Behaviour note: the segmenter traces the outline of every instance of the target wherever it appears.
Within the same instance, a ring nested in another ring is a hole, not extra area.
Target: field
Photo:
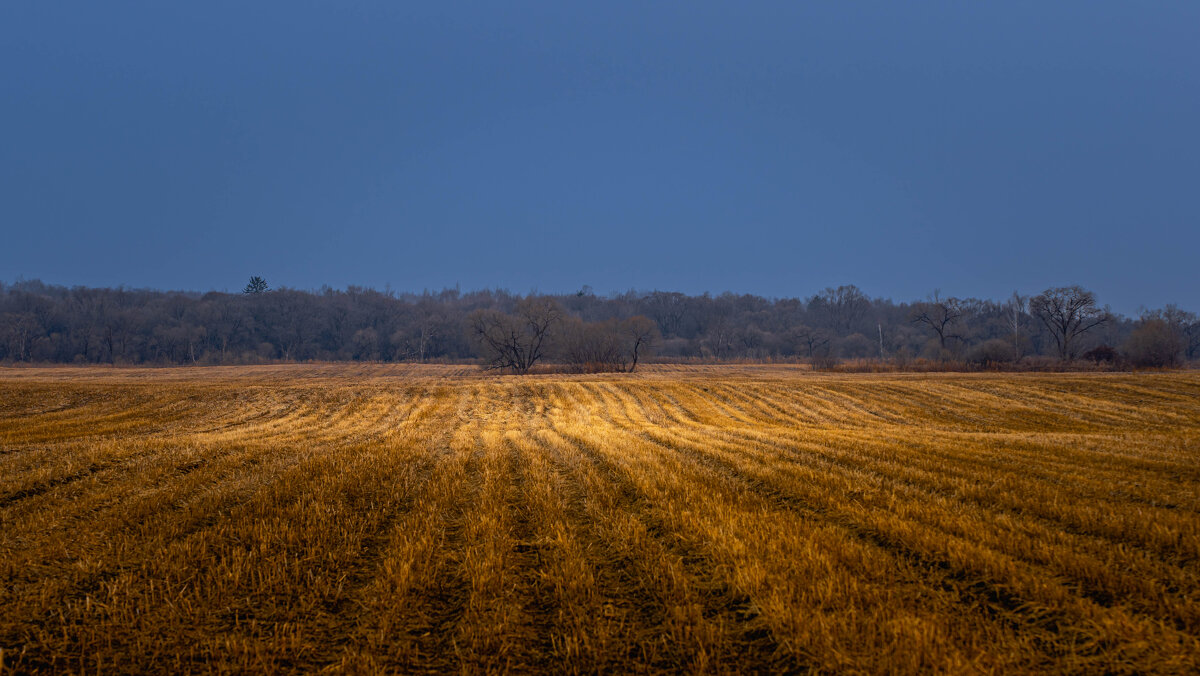
[[[459,367],[297,365],[265,367],[149,369],[0,368],[0,645],[4,669],[70,671],[517,671],[1132,672],[1193,673],[1200,668],[1200,374],[815,374],[788,367],[652,367],[637,375],[496,377]]]

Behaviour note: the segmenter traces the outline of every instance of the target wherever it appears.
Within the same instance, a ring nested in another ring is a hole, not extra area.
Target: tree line
[[[516,294],[502,290],[401,293],[357,287],[311,291],[271,287],[257,276],[239,293],[201,293],[120,288],[63,287],[30,280],[0,285],[0,362],[145,364],[233,364],[281,361],[416,361],[477,362],[491,368],[523,373],[550,362],[575,371],[631,371],[651,356],[665,361],[798,360],[827,368],[845,360],[882,360],[902,367],[915,361],[972,365],[1051,364],[1083,360],[1107,365],[1172,366],[1200,358],[1200,322],[1195,314],[1172,305],[1125,318],[1099,305],[1093,293],[1078,286],[1054,288],[1029,296],[1017,293],[1002,301],[944,296],[939,291],[912,303],[869,297],[853,285],[830,288],[806,297],[770,298],[747,294],[693,295],[661,291],[598,295],[586,287],[573,294]]]

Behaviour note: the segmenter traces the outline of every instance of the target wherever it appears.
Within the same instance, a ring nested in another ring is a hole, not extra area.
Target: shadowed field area
[[[1200,374],[820,375],[789,367],[652,367],[639,375],[492,377],[466,367],[299,365],[168,369],[36,368],[0,369],[0,646],[4,668],[27,670],[484,671],[607,671],[1188,672],[1200,669]]]

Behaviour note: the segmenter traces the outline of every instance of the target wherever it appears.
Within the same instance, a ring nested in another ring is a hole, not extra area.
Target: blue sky
[[[1199,311],[1200,191],[1200,3],[1030,2],[657,3],[10,2],[0,7],[0,279],[37,278],[53,283],[237,290],[251,273],[296,288],[358,284],[399,289],[503,287],[518,291],[661,289],[804,296],[837,284],[856,283],[870,294],[909,300],[932,293],[994,297],[1076,282],[1088,286],[1120,312],[1174,301]]]

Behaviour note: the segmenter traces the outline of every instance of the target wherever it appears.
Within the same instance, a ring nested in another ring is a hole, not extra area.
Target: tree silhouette
[[[244,288],[242,293],[247,294],[259,294],[265,292],[269,289],[267,282],[262,276],[251,276],[248,283]]]
[[[1046,326],[1055,341],[1060,359],[1066,361],[1075,357],[1075,346],[1080,335],[1108,321],[1110,316],[1106,310],[1098,307],[1093,293],[1076,285],[1068,287],[1051,288],[1031,299],[1029,306],[1030,312]]]

